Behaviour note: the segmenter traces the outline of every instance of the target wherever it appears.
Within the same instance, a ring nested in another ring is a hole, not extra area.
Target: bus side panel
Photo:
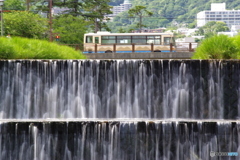
[[[109,51],[113,52],[113,45],[99,45],[97,51],[98,49],[98,53],[104,53]]]
[[[82,53],[94,53],[95,51],[95,45],[93,44],[89,44],[85,43],[84,46],[84,52]]]
[[[131,53],[133,50],[133,45],[116,45],[116,52],[119,53]],[[109,52],[114,52],[114,48],[113,45],[97,45],[97,53],[105,53],[111,51]],[[151,45],[135,45],[134,50],[134,52],[151,52]],[[153,50],[153,51],[170,52],[170,45],[154,45]],[[82,53],[95,53],[95,45],[93,44],[85,44],[84,48],[84,52]],[[175,47],[173,45],[172,51],[175,51]]]
[[[151,50],[151,45],[150,44],[148,45],[135,45],[135,52],[147,52],[145,51],[150,52]]]
[[[119,53],[125,53],[132,52],[132,45],[126,45],[128,44],[124,45],[116,45],[116,52]]]
[[[155,51],[168,52],[170,51],[170,45],[154,45],[154,49],[153,50]],[[175,47],[173,47],[172,49],[174,52],[175,48]]]

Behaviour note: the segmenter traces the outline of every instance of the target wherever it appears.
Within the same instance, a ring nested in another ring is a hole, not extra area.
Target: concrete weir
[[[0,60],[0,160],[116,160],[229,160],[239,160],[240,148],[240,60],[175,60],[160,60]]]
[[[193,52],[156,52],[142,53],[137,52],[135,53],[92,53],[86,54],[87,58],[90,59],[191,59],[192,55],[193,57]]]

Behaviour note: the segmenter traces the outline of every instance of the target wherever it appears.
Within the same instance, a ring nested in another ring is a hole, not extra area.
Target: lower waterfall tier
[[[37,120],[16,121],[12,120],[10,121],[2,121],[0,125],[0,159],[37,160],[77,160],[81,159],[94,160],[130,160],[134,159],[141,160],[155,160],[159,159],[168,160],[181,160],[194,159],[211,160],[218,157],[210,157],[211,151],[216,152],[235,152],[240,153],[240,121],[219,121],[215,120],[207,121],[193,121],[179,120],[175,121],[167,120],[115,120],[107,121],[103,120],[71,121],[57,120],[59,121]],[[227,157],[232,160],[239,157]]]

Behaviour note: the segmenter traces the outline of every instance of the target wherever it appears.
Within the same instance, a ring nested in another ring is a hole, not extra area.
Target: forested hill
[[[226,9],[229,10],[235,9],[236,10],[240,9],[240,0],[130,0],[134,7],[136,5],[146,6],[148,10],[154,13],[155,14],[151,17],[145,18],[144,22],[148,28],[155,28],[171,26],[172,22],[177,22],[178,24],[182,24],[186,23],[189,24],[193,24],[196,19],[196,14],[201,11],[206,10],[210,10],[211,6],[211,3],[226,3]],[[115,20],[110,25],[111,28],[117,28],[117,29],[121,28],[126,29],[126,26],[131,27],[132,26],[128,26],[134,21],[132,20],[127,20],[129,19],[127,15],[127,13],[122,13],[120,17],[115,18]],[[114,5],[118,5],[124,1],[122,0],[112,0],[111,4]],[[120,26],[122,22],[123,26]]]

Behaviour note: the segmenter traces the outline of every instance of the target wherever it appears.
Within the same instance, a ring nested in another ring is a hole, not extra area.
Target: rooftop
[[[132,4],[128,1],[130,0],[124,0],[124,3],[122,4]]]

